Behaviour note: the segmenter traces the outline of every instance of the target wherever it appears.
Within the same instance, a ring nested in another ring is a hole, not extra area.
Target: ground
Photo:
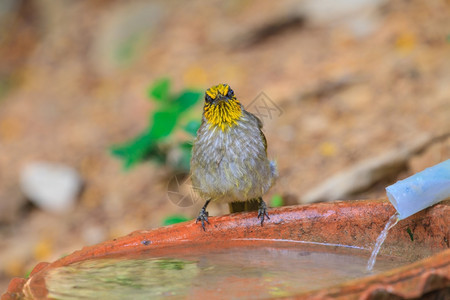
[[[327,179],[359,163],[408,146],[424,137],[441,137],[424,145],[423,150],[406,157],[405,168],[390,172],[363,190],[355,192],[345,199],[383,197],[385,186],[450,157],[450,139],[442,137],[450,132],[450,8],[447,1],[367,1],[345,0],[341,8],[332,7],[332,1],[263,1],[191,1],[182,3],[173,1],[57,1],[33,0],[1,5],[0,74],[0,257],[0,291],[5,290],[11,276],[24,276],[38,261],[50,261],[80,248],[138,230],[159,227],[167,216],[179,213],[194,219],[202,205],[201,200],[187,208],[177,207],[167,198],[167,185],[174,173],[168,168],[146,163],[124,173],[120,161],[110,155],[109,146],[134,138],[146,125],[154,104],[147,99],[147,87],[159,77],[171,78],[175,91],[189,86],[203,90],[218,83],[229,83],[241,101],[262,118],[270,156],[277,161],[280,178],[265,198],[280,194],[289,204],[302,203],[303,195]],[[30,204],[20,190],[20,171],[29,163],[37,160],[61,163],[76,168],[85,182],[74,210],[63,214],[49,213]],[[210,216],[227,213],[227,207],[211,205]],[[272,113],[253,103],[261,104],[261,92]],[[195,113],[201,117],[201,105]]]

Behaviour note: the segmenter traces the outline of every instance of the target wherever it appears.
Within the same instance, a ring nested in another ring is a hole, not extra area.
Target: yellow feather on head
[[[219,127],[222,131],[237,124],[237,120],[242,116],[242,108],[233,91],[228,84],[220,84],[207,89],[205,95],[204,116],[211,127],[215,126]]]

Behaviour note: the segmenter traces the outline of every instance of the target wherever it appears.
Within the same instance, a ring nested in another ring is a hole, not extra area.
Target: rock
[[[74,207],[76,199],[82,186],[82,181],[77,171],[70,167],[64,165],[45,162],[35,162],[26,166],[21,173],[21,187],[22,191],[29,200],[37,206],[42,209],[50,212],[61,213],[69,211]]]
[[[339,1],[329,0],[308,0],[300,2],[300,12],[305,15],[308,20],[313,24],[329,26],[333,26],[343,24],[351,30],[356,37],[363,37],[373,32],[379,27],[381,22],[380,7],[386,3],[386,0],[343,0]]]
[[[435,137],[427,134],[418,138],[410,144],[398,149],[394,149],[379,156],[368,159],[359,163],[354,166],[331,177],[319,185],[306,192],[302,198],[300,203],[309,203],[325,201],[330,201],[347,198],[351,195],[364,191],[377,182],[385,178],[395,177],[399,173],[407,169],[409,161],[414,155],[419,154],[435,143],[447,139],[450,135],[450,133],[445,133]]]

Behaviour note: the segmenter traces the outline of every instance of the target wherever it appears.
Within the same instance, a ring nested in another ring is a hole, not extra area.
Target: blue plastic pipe
[[[399,214],[399,219],[404,219],[418,212],[439,202],[450,198],[450,159],[449,159],[432,167],[426,169],[412,176],[398,182],[386,188],[388,198]]]

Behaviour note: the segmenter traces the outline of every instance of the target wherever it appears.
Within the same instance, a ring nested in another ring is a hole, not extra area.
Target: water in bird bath
[[[367,250],[358,248],[347,248],[336,245],[313,245],[287,241],[266,242],[257,240],[243,246],[231,246],[224,243],[212,250],[202,251],[202,245],[192,245],[173,247],[164,254],[152,251],[142,252],[133,255],[108,257],[88,260],[50,270],[45,279],[49,298],[64,299],[141,299],[169,297],[205,298],[212,296],[218,297],[225,296],[232,298],[257,298],[290,296],[305,292],[333,286],[351,280],[385,271],[409,263],[399,258],[381,257],[373,271],[366,271]]]
[[[396,213],[390,217],[384,228],[380,234],[377,239],[370,258],[367,264],[367,270],[370,271],[373,269],[378,253],[388,234],[389,230],[395,226],[398,223],[399,219],[399,215],[400,214]]]

